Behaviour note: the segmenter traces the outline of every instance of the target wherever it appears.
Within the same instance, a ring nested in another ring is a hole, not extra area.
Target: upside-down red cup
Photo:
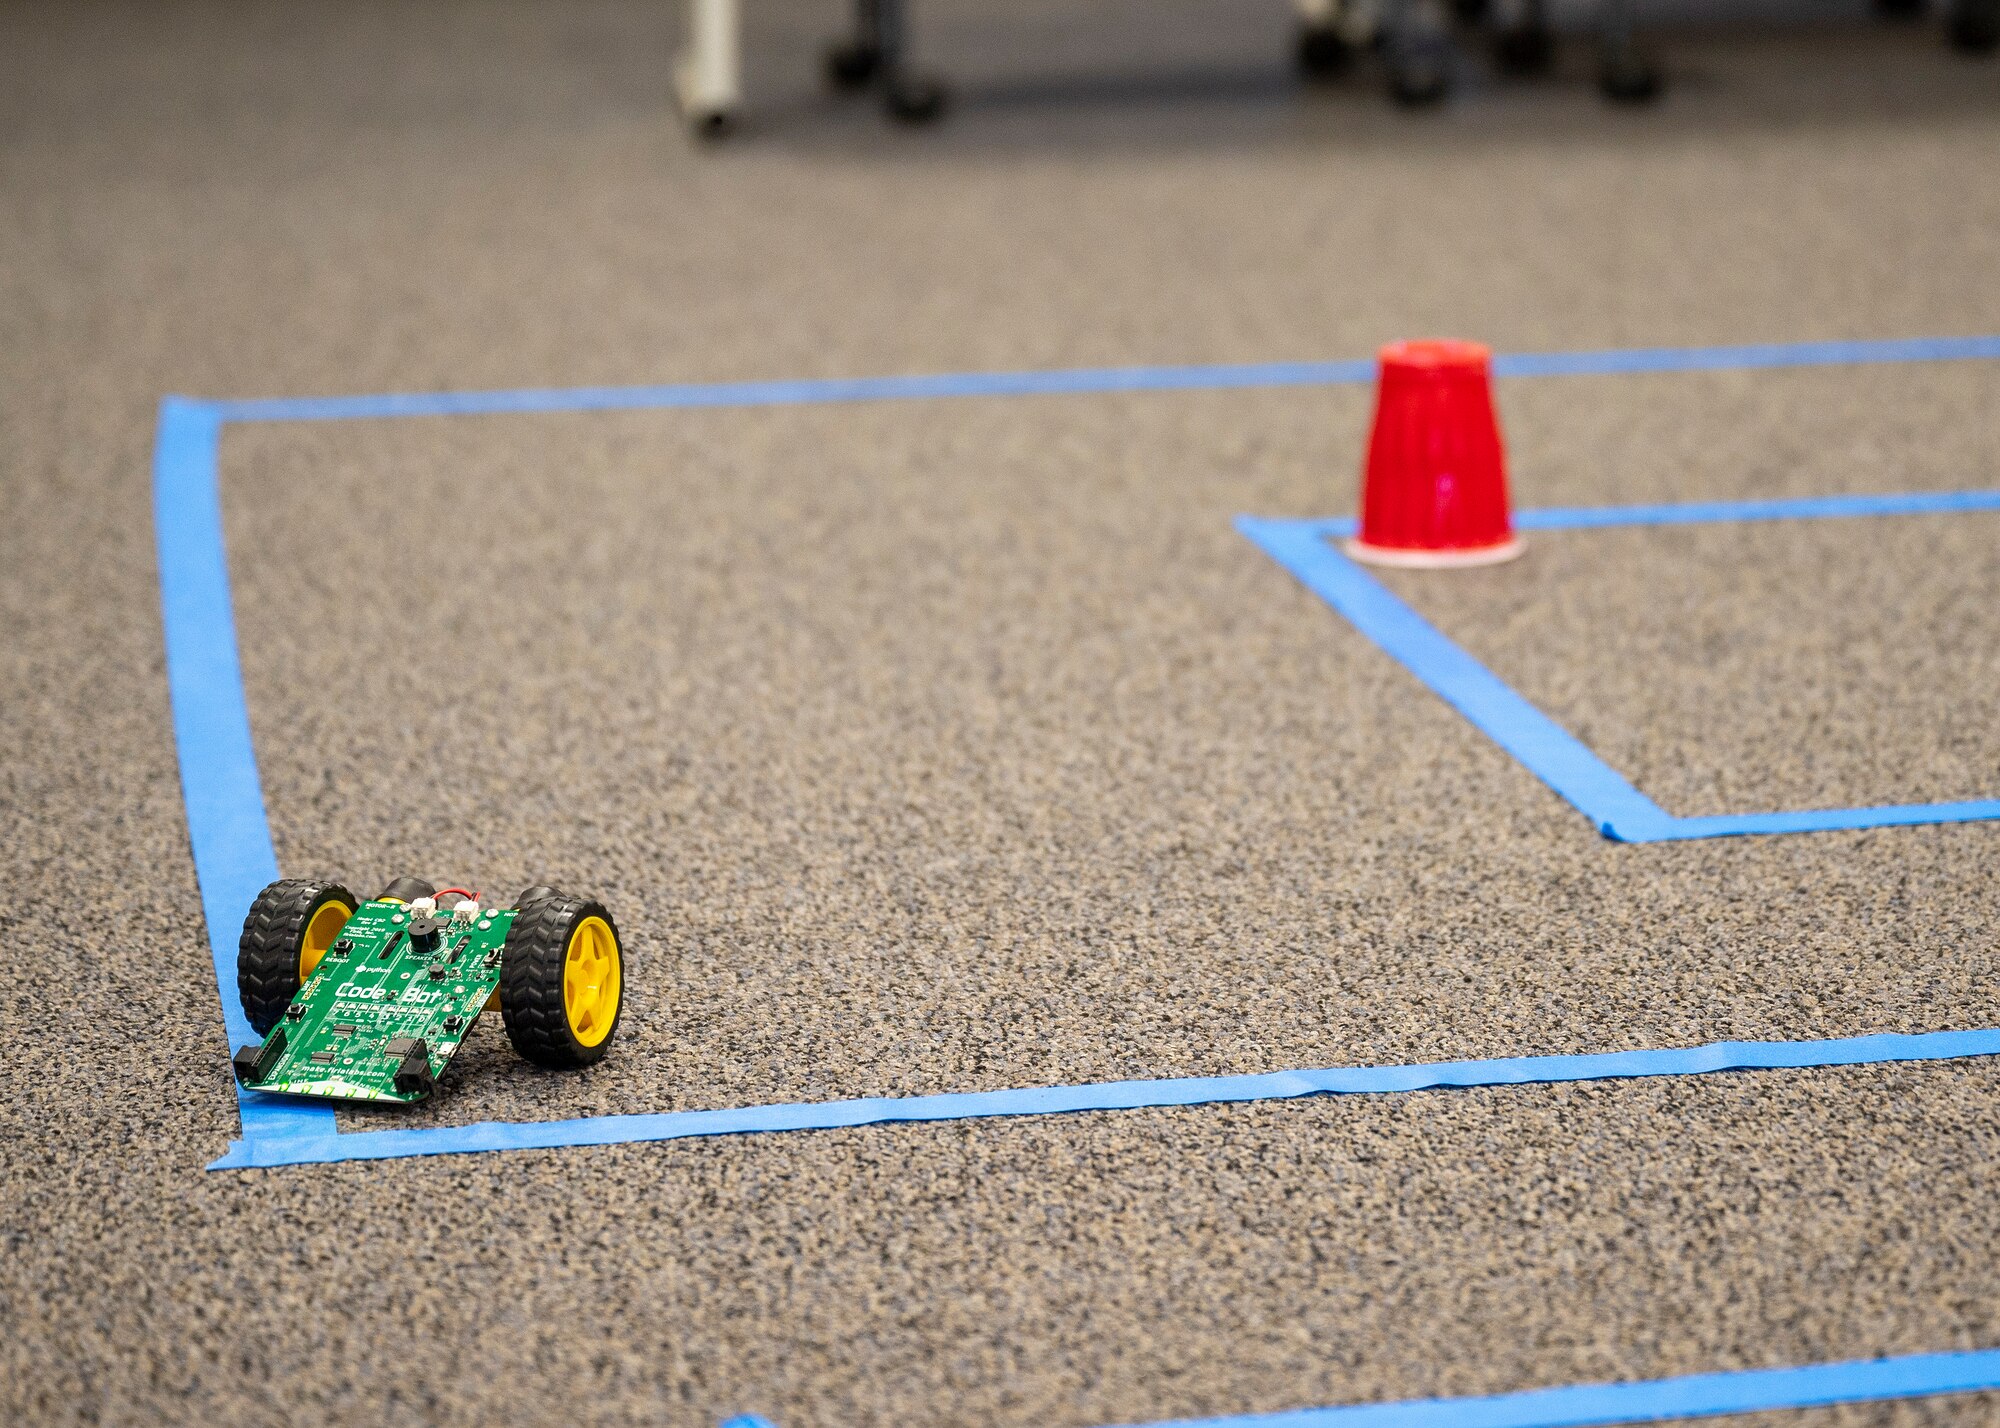
[[[1452,339],[1394,342],[1380,350],[1376,407],[1364,474],[1359,535],[1346,546],[1353,557],[1376,564],[1432,568],[1486,564],[1512,559],[1524,549],[1511,524],[1504,452],[1492,395],[1490,350],[1480,344]]]

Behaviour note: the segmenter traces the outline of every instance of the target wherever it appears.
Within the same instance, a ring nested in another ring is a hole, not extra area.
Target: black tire
[[[1511,27],[1500,31],[1494,38],[1494,55],[1497,66],[1504,73],[1515,76],[1532,76],[1544,74],[1552,68],[1556,49],[1554,33],[1546,25],[1532,24]]]
[[[554,887],[544,885],[534,885],[522,891],[515,899],[512,906],[516,911],[524,909],[532,902],[551,896],[561,896]]]
[[[941,81],[919,77],[897,77],[890,82],[884,92],[884,102],[887,113],[898,122],[912,126],[930,124],[941,118],[948,104],[948,91]]]
[[[294,879],[274,881],[260,892],[246,916],[238,947],[238,994],[244,1012],[260,1038],[269,1034],[304,981],[309,933],[314,944],[311,961],[324,953],[328,930],[339,931],[330,914],[322,911],[334,907],[344,908],[343,924],[359,905],[357,898],[343,886],[327,881]]]
[[[1949,43],[1960,52],[1973,55],[1986,55],[2000,48],[2000,0],[1955,0],[1947,17],[1946,32]]]
[[[576,1069],[592,1065],[604,1056],[614,1038],[622,1010],[622,947],[609,912],[596,900],[550,892],[527,903],[515,916],[504,944],[499,998],[505,1029],[516,1051],[529,1062],[551,1069]],[[566,971],[572,944],[592,921],[600,921],[608,935],[613,978],[610,984],[611,1009],[605,1018],[600,1004],[596,1021],[581,1038],[572,1022],[566,991]]]
[[[1294,58],[1298,73],[1309,81],[1323,82],[1339,78],[1351,69],[1354,58],[1354,48],[1339,31],[1331,27],[1314,25],[1300,27],[1295,41]]]
[[[437,891],[434,885],[422,879],[405,876],[394,879],[378,895],[376,900],[393,900],[407,904],[421,897],[434,897]]]
[[[882,67],[883,53],[879,46],[853,41],[833,45],[826,54],[824,69],[828,83],[836,90],[850,92],[864,88],[876,77]]]

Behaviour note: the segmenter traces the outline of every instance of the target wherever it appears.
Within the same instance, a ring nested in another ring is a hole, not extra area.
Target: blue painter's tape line
[[[258,1039],[237,1002],[235,930],[258,891],[278,876],[252,743],[238,657],[216,476],[221,422],[210,404],[170,396],[161,403],[154,456],[155,517],[167,672],[189,833],[229,1047]],[[239,1094],[245,1137],[331,1134],[335,1121],[331,1108]]]
[[[1574,1385],[1496,1395],[1347,1405],[1122,1426],[1126,1428],[1592,1428],[2000,1390],[2000,1350],[1988,1349],[1923,1354],[1772,1369],[1735,1370],[1624,1383]],[[728,1420],[720,1428],[775,1428],[766,1418],[748,1415]]]
[[[1514,523],[1521,529],[1549,530],[1837,518],[1875,517],[2000,511],[2000,490],[1972,490],[1948,492],[1870,494],[1746,501],[1727,501],[1588,508],[1544,508],[1519,512]]]
[[[1122,1428],[1592,1428],[2000,1390],[2000,1349],[1933,1353],[1782,1368],[1727,1371],[1623,1383],[1575,1385],[1496,1395],[1359,1404],[1127,1425]],[[748,1415],[728,1420],[720,1428],[775,1428],[766,1418]]]
[[[1963,823],[2000,819],[2000,799],[1956,802],[1737,814],[1673,818],[1670,827],[1655,838],[1670,841],[1725,836],[1803,833],[1886,827]]]
[[[1238,517],[1237,528],[1297,578],[1570,803],[1586,813],[1604,834],[1630,842],[1660,837],[1672,818],[1573,736],[1438,631],[1367,572],[1328,543],[1320,523]]]
[[[1515,353],[1496,356],[1492,366],[1497,377],[1538,377],[1662,373],[1991,359],[2000,358],[2000,336],[1980,336],[1770,344],[1683,348],[1623,349],[1566,353]]]
[[[784,406],[894,400],[1212,390],[1353,384],[1373,380],[1372,361],[1342,361],[968,373],[626,387],[551,389],[239,401],[218,403],[224,421],[301,421],[548,412]]]
[[[800,405],[865,401],[1243,389],[1356,384],[1373,381],[1376,366],[1370,359],[940,374],[777,381],[448,393],[409,393],[345,397],[247,400],[217,403],[223,421],[308,421],[519,413]],[[1506,354],[1495,358],[1494,371],[1501,377],[1599,375],[2000,358],[1999,336],[1688,348]]]
[[[1786,1042],[1723,1042],[1688,1048],[1286,1071],[1245,1075],[1152,1079],[900,1098],[875,1098],[523,1123],[488,1122],[458,1127],[295,1137],[245,1137],[211,1168],[240,1168],[485,1151],[616,1144],[741,1134],[833,1129],[877,1124],[997,1118],[1292,1099],[1318,1095],[1386,1094],[1445,1088],[1504,1086],[2000,1056],[2000,1028]]]
[[[1500,1395],[1326,1407],[1155,1424],[1149,1428],[1583,1428],[1943,1395],[2000,1389],[2000,1350],[1986,1349],[1782,1368],[1710,1373],[1637,1382],[1567,1386]]]

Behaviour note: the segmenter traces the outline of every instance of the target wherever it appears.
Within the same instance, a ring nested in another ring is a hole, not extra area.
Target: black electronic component
[[[239,1083],[248,1084],[257,1079],[257,1065],[262,1049],[260,1044],[250,1043],[238,1048],[232,1058],[232,1068]]]
[[[302,1005],[295,1003],[288,1006],[284,1013],[285,1019],[296,1021],[303,1017],[305,1009]]]
[[[358,1029],[355,1023],[334,1023],[329,1027],[332,1034],[342,1037],[353,1037]]]
[[[439,981],[444,980],[449,974],[449,968],[443,964],[433,965],[429,970],[429,979]]]
[[[435,1082],[429,1063],[426,1043],[421,1039],[398,1038],[390,1043],[391,1048],[407,1044],[407,1049],[395,1074],[393,1084],[398,1093],[420,1097],[426,1095],[434,1088]]]
[[[441,931],[445,924],[445,920],[425,915],[419,915],[411,919],[406,930],[411,946],[420,952],[429,953],[436,951],[440,943]]]
[[[312,1063],[320,1065],[332,1065],[336,1059],[334,1052],[327,1049],[310,1053],[309,1059]]]
[[[455,1034],[464,1026],[464,1018],[454,1015],[446,1018],[443,1024],[443,1029],[448,1033]]]
[[[336,940],[329,949],[330,955],[343,956],[352,951],[354,945],[351,939],[343,938]]]
[[[262,1080],[281,1056],[286,1045],[286,1037],[283,1029],[275,1029],[262,1045],[246,1044],[238,1049],[232,1059],[232,1067],[240,1083],[247,1085]]]

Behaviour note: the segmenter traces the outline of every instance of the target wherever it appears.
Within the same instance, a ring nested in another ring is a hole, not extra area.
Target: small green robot
[[[603,1058],[618,1027],[623,987],[621,946],[614,922],[602,903],[544,886],[530,887],[507,908],[484,906],[473,893],[403,876],[366,903],[335,882],[291,879],[273,882],[258,895],[246,917],[239,945],[238,984],[243,1011],[263,1041],[238,1048],[232,1062],[239,1083],[255,1091],[330,1099],[408,1104],[425,1099],[482,1011],[498,1005],[510,1040],[523,1058],[554,1070],[584,1068]]]

